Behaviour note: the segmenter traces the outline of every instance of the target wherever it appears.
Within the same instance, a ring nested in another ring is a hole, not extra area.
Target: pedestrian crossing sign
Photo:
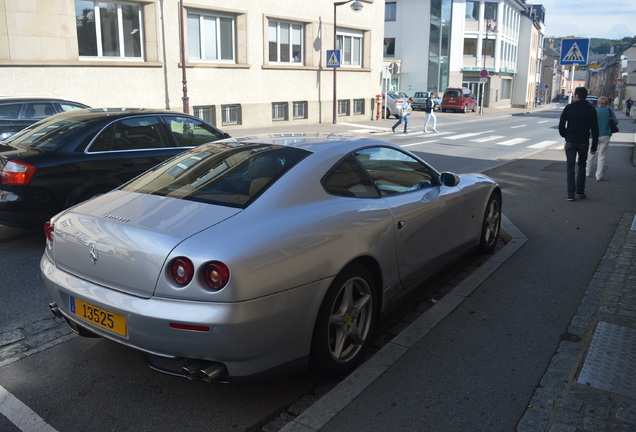
[[[560,61],[561,65],[587,65],[588,61],[589,47],[589,39],[577,38],[568,38],[562,40]]]
[[[340,67],[341,51],[339,50],[327,50],[327,67],[335,68]]]

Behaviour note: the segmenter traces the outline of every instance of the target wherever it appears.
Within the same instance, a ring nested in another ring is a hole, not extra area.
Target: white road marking
[[[544,141],[531,145],[529,145],[528,148],[539,149],[541,149],[549,147],[553,145],[558,144],[558,141]]]
[[[529,140],[530,139],[522,138],[516,138],[512,139],[496,143],[498,145],[507,146],[511,146],[525,142]]]
[[[479,135],[485,132],[478,132],[476,133],[465,133],[463,134],[446,137],[446,139],[455,140],[472,137],[473,136]]]
[[[505,137],[503,136],[492,135],[488,136],[475,139],[469,140],[473,142],[477,142],[481,143],[495,140],[500,139]]]
[[[551,122],[551,120],[542,120],[544,121],[539,121],[538,124],[547,123],[547,122]]]
[[[522,128],[522,127],[526,127],[528,125],[517,125],[519,126],[515,126],[511,127],[511,129]]]
[[[33,411],[3,387],[0,385],[0,414],[2,414],[22,432],[57,432],[54,428],[47,423]]]
[[[414,143],[409,144],[401,145],[401,147],[409,147],[418,145],[431,143],[439,141],[440,140],[434,139],[431,140]]]

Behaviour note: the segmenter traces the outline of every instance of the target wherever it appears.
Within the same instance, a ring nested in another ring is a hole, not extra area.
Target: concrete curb
[[[505,246],[480,266],[432,307],[411,324],[347,377],[298,416],[282,428],[279,432],[299,432],[318,431],[323,427],[375,381],[393,365],[431,330],[454,310],[506,261],[526,243],[527,239],[523,233],[514,226],[506,216],[502,214],[502,223],[501,236],[506,242]]]

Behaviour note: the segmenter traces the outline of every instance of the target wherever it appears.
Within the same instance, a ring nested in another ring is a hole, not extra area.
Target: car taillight
[[[184,286],[188,284],[193,279],[194,273],[194,267],[192,262],[188,258],[182,257],[178,257],[173,260],[171,266],[171,273],[172,277],[177,284]]]
[[[12,161],[7,162],[2,171],[2,183],[7,184],[29,184],[36,170],[36,167],[24,162],[12,160]]]
[[[49,221],[45,223],[44,228],[44,233],[48,242],[51,244],[53,243],[54,224]]]
[[[214,261],[206,264],[203,271],[204,280],[211,289],[215,291],[221,290],[229,282],[230,274],[229,268],[223,263],[218,261]]]

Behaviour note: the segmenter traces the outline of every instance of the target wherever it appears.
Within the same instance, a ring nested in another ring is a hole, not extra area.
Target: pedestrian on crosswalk
[[[613,110],[608,105],[608,98],[602,95],[598,100],[599,106],[596,108],[599,128],[599,137],[597,155],[598,155],[597,166],[595,175],[596,181],[601,181],[604,174],[607,169],[606,161],[609,144],[612,134],[610,123],[610,119],[616,125],[618,124],[618,120]],[[587,160],[586,173],[587,177],[592,177],[594,158],[594,153],[590,153]]]
[[[585,191],[586,169],[587,158],[590,145],[590,134],[592,138],[591,153],[596,153],[599,140],[599,130],[596,110],[586,100],[588,93],[586,87],[576,87],[574,94],[574,102],[566,106],[561,115],[559,123],[559,135],[566,139],[565,149],[567,164],[567,201],[574,201],[575,196],[582,199],[586,197]],[[575,176],[575,165],[579,166]]]
[[[436,128],[436,120],[433,97],[437,96],[435,92],[431,92],[426,100],[425,105],[426,119],[424,127],[424,132],[429,133],[428,127],[430,119],[434,120],[433,121],[432,127],[434,132],[439,132]]]
[[[400,107],[400,111],[399,113],[400,117],[398,121],[392,127],[392,131],[395,132],[396,127],[400,125],[404,121],[404,133],[409,133],[408,127],[409,121],[409,116],[412,109],[411,105],[414,100],[413,97],[409,97],[408,100],[403,103]]]

